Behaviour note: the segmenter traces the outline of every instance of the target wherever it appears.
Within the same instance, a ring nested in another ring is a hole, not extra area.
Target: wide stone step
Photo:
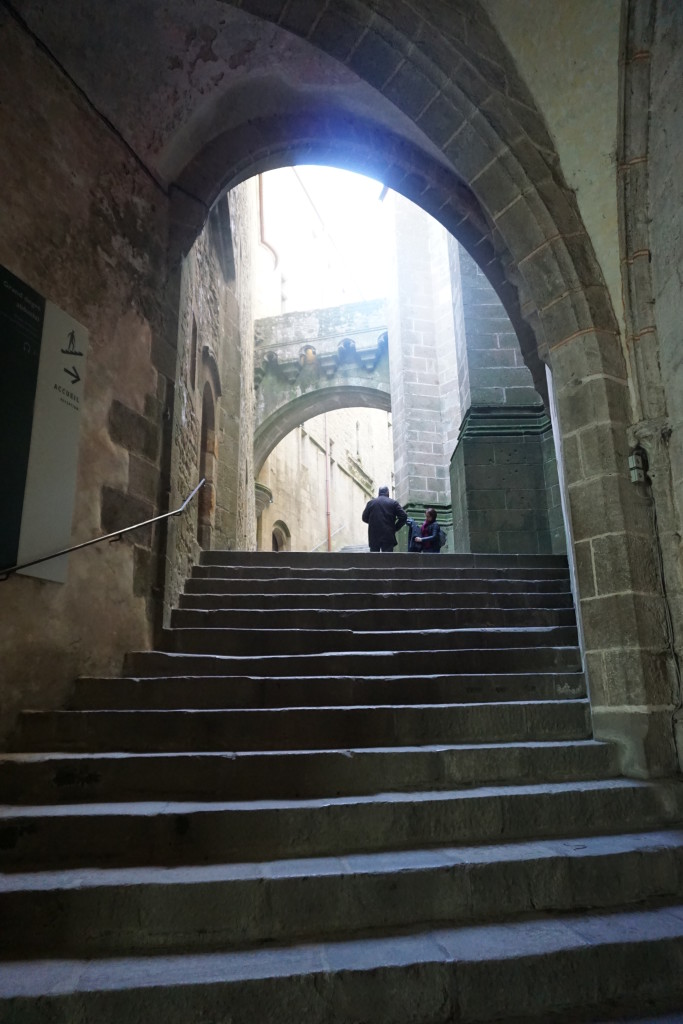
[[[415,746],[439,744],[541,740],[584,739],[591,737],[590,707],[587,701],[565,701],[440,705],[410,705],[221,710],[81,711],[40,711],[23,713],[12,749],[16,751],[130,751],[145,752],[278,750],[358,748],[385,746]]]
[[[279,567],[306,568],[323,574],[326,569],[351,568],[356,567],[386,570],[392,568],[430,568],[419,555],[403,552],[390,553],[352,552],[256,552],[207,550],[200,553],[200,565],[223,565],[233,567],[248,567],[252,572],[261,568]],[[566,555],[459,553],[441,552],[438,559],[440,567],[460,569],[478,567],[483,569],[522,568],[547,568],[567,570],[568,564]]]
[[[532,649],[538,647],[571,647],[579,643],[576,626],[507,628],[420,628],[401,631],[385,630],[321,629],[293,628],[273,629],[252,627],[248,628],[179,628],[163,630],[161,641],[164,650],[181,653],[257,656],[262,654],[305,655],[313,653],[383,651],[401,652],[432,651],[460,651],[482,646],[490,650],[515,648]]]
[[[303,580],[280,578],[274,576],[237,578],[217,577],[200,577],[186,579],[185,593],[216,593],[269,595],[288,594],[322,594],[326,604],[328,594],[348,592],[376,594],[386,593],[392,596],[398,591],[404,594],[423,593],[445,595],[474,592],[482,592],[488,594],[519,592],[533,594],[569,592],[568,581],[560,579],[497,579],[491,580],[478,578],[452,579],[423,574],[409,581],[387,581],[383,576],[375,579],[360,580],[356,578],[342,579],[318,576]]]
[[[0,919],[15,922],[13,930],[0,929],[0,954],[14,958],[50,955],[96,957],[150,953],[197,952],[272,943],[329,940],[350,933],[434,926],[450,927],[534,913],[562,913],[609,908],[656,899],[680,899],[683,853],[679,832],[661,831],[612,836],[606,835],[485,846],[436,848],[323,858],[168,868],[83,869],[3,875],[0,885]]]
[[[430,789],[438,790],[493,783],[525,783],[615,776],[618,770],[615,747],[590,740],[562,742],[459,745],[440,744],[425,746],[329,750],[164,754],[21,753],[0,755],[0,802],[13,804],[95,802],[152,799],[234,800],[271,798],[288,799]]]
[[[382,566],[374,568],[337,568],[311,569],[282,566],[264,570],[262,578],[307,583],[321,578],[342,583],[351,581],[390,584],[406,584],[407,589],[424,579],[440,580],[444,582],[467,581],[473,579],[482,579],[487,581],[534,582],[560,581],[564,585],[569,585],[569,573],[567,569],[551,568],[503,568],[493,567],[486,569],[476,567],[458,568],[445,566],[441,561],[435,564],[431,562],[401,567]],[[258,578],[254,569],[249,567],[214,565],[193,565],[191,573],[191,579],[220,578],[234,580]]]
[[[533,609],[541,607],[545,610],[564,609],[573,611],[573,596],[569,590],[538,594],[534,592],[506,592],[490,593],[484,590],[478,592],[466,591],[450,594],[446,601],[430,592],[375,592],[369,590],[360,593],[356,591],[326,593],[323,603],[319,597],[314,598],[308,593],[268,594],[267,609],[273,611],[324,607],[332,612],[347,610],[382,612],[396,608],[429,609],[445,607],[457,614],[463,609]],[[197,592],[179,594],[179,609],[206,609],[246,611],[250,609],[264,610],[264,601],[261,593],[242,594]]]
[[[613,779],[480,788],[435,792],[384,793],[334,798],[212,802],[170,801],[1,807],[0,812],[0,866],[9,871],[85,866],[175,865],[322,856],[459,844],[489,843],[529,838],[650,830],[679,822],[683,817],[683,795],[681,783]]]
[[[372,610],[372,615],[362,609],[339,610],[324,608],[274,609],[269,607],[257,609],[202,610],[174,609],[171,618],[171,627],[175,629],[199,628],[204,629],[271,629],[275,630],[320,629],[349,629],[356,631],[414,630],[416,626],[429,629],[470,628],[504,628],[575,627],[575,615],[572,608],[558,609],[538,608],[432,608],[424,615],[418,615],[412,606]]]
[[[323,677],[259,677],[181,676],[130,678],[81,678],[76,680],[73,694],[68,703],[69,709],[196,708],[194,709],[305,706],[456,703],[534,700],[572,699],[586,697],[585,678],[582,672],[528,673],[370,677],[327,676]]]
[[[552,671],[577,671],[581,669],[580,654],[576,646],[560,647],[473,648],[469,650],[353,651],[310,654],[265,654],[258,656],[177,653],[158,651],[130,652],[124,659],[123,674],[133,676],[207,675],[314,676],[341,675],[356,676],[424,674],[426,668],[433,674],[451,674],[456,670],[462,674],[539,672]]]
[[[222,953],[73,960],[17,961],[0,966],[0,1015],[10,1024],[73,1024],[78,1021],[118,1024],[124,1020],[184,1024],[197,1021],[253,1024],[256,1011],[259,1024],[346,1024],[362,1021],[378,1024],[437,1024],[511,1020],[595,1020],[602,1011],[612,1016],[621,1008],[625,1015],[679,1006],[683,991],[683,906],[675,903],[657,908],[539,918],[415,932],[388,937],[364,936],[338,941]]]

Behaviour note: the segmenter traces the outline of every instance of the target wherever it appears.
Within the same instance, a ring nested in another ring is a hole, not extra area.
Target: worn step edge
[[[234,628],[175,628],[161,631],[160,647],[169,652],[207,654],[211,653],[259,656],[261,653],[303,655],[335,652],[339,654],[389,650],[395,652],[427,650],[458,651],[471,649],[473,645],[484,646],[490,651],[513,648],[523,650],[552,647],[570,647],[578,645],[577,626],[515,627],[499,627],[409,630],[361,631],[332,628],[291,628],[283,629],[254,627]]]
[[[152,753],[21,753],[0,755],[0,800],[7,804],[92,802],[167,798],[176,799],[244,799],[336,796],[394,790],[449,789],[490,784],[564,781],[617,776],[618,770],[616,747],[593,740],[558,742],[442,745],[254,752]]]
[[[450,594],[447,605],[435,605],[434,601],[442,596],[425,591],[408,593],[394,592],[381,593],[352,591],[327,593],[325,597],[325,608],[332,614],[342,611],[355,611],[365,615],[375,611],[388,611],[394,608],[403,610],[407,607],[414,612],[418,608],[434,608],[438,611],[450,611],[458,615],[462,610],[519,611],[539,609],[553,611],[573,611],[573,598],[570,591],[542,592],[496,592],[496,601],[485,605],[493,596],[485,591],[470,591]],[[229,593],[207,593],[198,591],[191,593],[181,593],[178,598],[180,610],[245,610],[263,610],[263,596],[258,593],[234,595]],[[302,594],[268,594],[268,607],[274,611],[304,611],[311,606],[312,595],[307,592]],[[282,610],[277,608],[278,597],[283,606]]]
[[[0,966],[0,997],[4,1004],[4,1018],[14,1024],[69,1024],[77,1018],[112,1024],[131,1015],[180,1024],[201,1014],[205,1020],[224,1019],[227,1011],[232,1024],[253,1023],[256,1004],[261,1024],[304,1021],[308,1024],[348,1024],[349,1020],[372,1020],[374,1024],[441,1024],[456,1019],[464,1023],[525,1015],[547,1020],[549,1015],[581,1008],[623,1007],[627,1012],[664,1005],[683,994],[683,907],[673,906],[597,914],[528,919],[498,924],[485,924],[250,951],[178,956],[83,960],[22,961]]]
[[[386,630],[385,621],[392,624],[389,628],[397,629],[405,619],[414,629],[418,622],[414,607],[394,607],[376,609],[349,608],[343,609],[312,607],[289,608],[225,609],[173,608],[171,615],[171,628],[229,628],[244,624],[248,628],[330,628],[337,629],[349,622],[349,628],[362,632]],[[575,626],[575,613],[572,607],[556,609],[538,606],[533,607],[499,608],[492,606],[452,608],[430,606],[425,626],[430,629],[453,628],[454,624],[466,623],[465,628],[512,628],[516,627],[547,628]]]
[[[681,784],[669,782],[650,783],[619,779],[536,785],[490,786],[453,791],[405,792],[308,799],[203,802],[162,800],[130,803],[53,805],[0,808],[0,850],[5,870],[80,865],[179,864],[324,855],[442,845],[482,843],[559,835],[649,830],[674,824],[683,820],[683,793]]]
[[[12,752],[64,749],[65,744],[75,750],[123,750],[185,751],[271,749],[275,744],[282,749],[333,747],[421,746],[425,743],[451,743],[456,736],[461,742],[474,743],[484,735],[488,742],[510,742],[530,738],[537,740],[587,739],[591,737],[590,704],[586,699],[540,701],[360,706],[346,705],[252,709],[196,710],[176,709],[149,710],[23,711],[17,730],[8,746]]]
[[[280,551],[276,553],[265,551],[239,551],[215,548],[200,552],[200,564],[250,565],[276,565],[309,566],[320,568],[336,565],[369,565],[373,567],[412,565],[417,561],[415,553],[399,552],[372,553],[368,551],[358,552],[326,552]],[[450,565],[461,566],[531,567],[544,564],[550,567],[567,568],[568,562],[566,554],[458,552],[441,552],[440,560]]]
[[[418,674],[428,664],[437,675],[452,671],[454,656],[453,649],[437,650],[389,651],[371,651],[319,652],[311,654],[288,654],[232,655],[219,653],[209,654],[161,651],[157,650],[130,652],[124,657],[123,674],[131,676],[173,675],[174,671],[184,675],[282,675],[285,667],[291,675],[355,675],[370,676],[412,672]],[[578,647],[539,647],[529,648],[460,648],[457,652],[457,664],[465,673],[490,671],[499,674],[502,667],[511,672],[581,670],[581,659]]]
[[[298,595],[318,594],[327,596],[331,592],[343,593],[347,592],[380,594],[385,593],[393,594],[397,592],[396,588],[370,580],[366,581],[364,587],[359,580],[337,581],[317,576],[309,580],[301,581],[273,578],[244,578],[232,579],[221,577],[187,578],[184,589],[186,593],[208,593],[253,594],[280,596],[289,594]],[[526,594],[570,594],[569,582],[560,580],[520,581],[472,579],[447,581],[443,579],[426,579],[415,581],[410,588],[402,584],[399,591],[404,594],[437,593],[441,595],[477,592],[490,594],[519,592]]]
[[[0,930],[0,949],[5,956],[45,955],[57,948],[72,955],[98,956],[157,951],[194,951],[245,946],[261,942],[303,941],[324,935],[327,939],[352,932],[503,919],[530,913],[575,912],[680,896],[683,871],[683,836],[674,830],[470,847],[448,847],[337,857],[170,868],[120,868],[52,871],[0,876],[0,914],[16,927]]]
[[[195,708],[268,707],[299,705],[319,703],[332,704],[384,704],[396,702],[411,703],[409,697],[419,703],[516,701],[582,698],[586,696],[585,679],[583,672],[565,672],[450,675],[341,676],[309,677],[285,676],[167,676],[79,677],[66,707],[75,710],[133,707],[191,707]]]

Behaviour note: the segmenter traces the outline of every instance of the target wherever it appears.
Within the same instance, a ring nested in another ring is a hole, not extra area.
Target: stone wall
[[[656,383],[663,385],[666,417],[653,423],[644,440],[650,453],[650,475],[658,490],[659,519],[658,524],[665,574],[665,585],[673,619],[674,637],[679,663],[678,698],[680,702],[680,666],[683,661],[683,321],[681,306],[683,279],[683,176],[680,158],[683,147],[683,124],[680,107],[680,84],[683,79],[683,7],[660,0],[656,5],[655,32],[652,45],[652,63],[650,84],[652,109],[649,119],[649,152],[648,173],[651,247],[644,259],[651,259],[652,281],[652,306],[655,316],[661,377]],[[679,741],[679,756],[683,759],[683,734]]]
[[[454,531],[454,551],[559,553],[567,550],[552,429],[529,370],[524,363],[519,342],[504,308],[478,265],[451,239],[449,247],[453,280],[460,283],[454,290],[454,314],[461,319],[461,330],[455,334],[461,398],[467,404],[450,468]]]
[[[176,508],[198,483],[203,470],[208,480],[205,487],[184,517],[172,520],[169,530],[165,602],[168,615],[193,564],[197,561],[202,547],[247,549],[254,544],[255,526],[253,493],[253,325],[251,317],[251,267],[255,211],[253,183],[245,183],[224,196],[213,208],[203,231],[182,264],[175,411],[172,435],[172,501]],[[214,425],[210,439],[209,471],[202,461],[202,416],[204,397],[207,387],[214,410]],[[211,519],[211,529],[198,541],[198,516],[205,507]]]
[[[0,62],[0,91],[3,101],[0,123],[0,263],[82,323],[89,332],[90,344],[86,375],[72,541],[79,542],[155,515],[166,500],[160,480],[165,418],[172,396],[165,298],[165,259],[168,203],[165,193],[57,67],[5,11],[0,11],[3,56]],[[65,585],[18,575],[0,585],[0,730],[8,727],[20,706],[54,706],[62,701],[76,674],[117,672],[124,652],[149,644],[156,605],[152,591],[158,576],[155,531],[147,530],[117,544],[96,546],[71,555]]]
[[[389,304],[389,344],[395,453],[396,497],[410,513],[420,517],[426,505],[436,507],[446,531],[450,530],[450,496],[449,459],[459,419],[459,406],[454,329],[446,232],[416,207],[399,196],[395,196],[394,285]]]

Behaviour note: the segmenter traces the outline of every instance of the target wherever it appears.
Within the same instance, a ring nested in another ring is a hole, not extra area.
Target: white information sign
[[[67,314],[48,301],[45,306],[26,481],[16,564],[39,558],[70,546],[76,486],[80,428],[88,338],[87,330]],[[30,575],[59,582],[66,580],[67,555],[20,571]]]

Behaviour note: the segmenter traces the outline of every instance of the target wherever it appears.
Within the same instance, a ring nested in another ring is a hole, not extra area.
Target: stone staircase
[[[2,1024],[119,1024],[123,1021],[174,1024],[432,1024],[481,1021],[683,1020],[683,953],[683,790],[677,781],[642,782],[619,777],[614,749],[593,739],[565,561],[543,556],[234,554],[210,551],[192,573],[160,650],[127,655],[122,678],[78,679],[68,709],[24,713],[10,753],[1,756],[0,1013]]]

